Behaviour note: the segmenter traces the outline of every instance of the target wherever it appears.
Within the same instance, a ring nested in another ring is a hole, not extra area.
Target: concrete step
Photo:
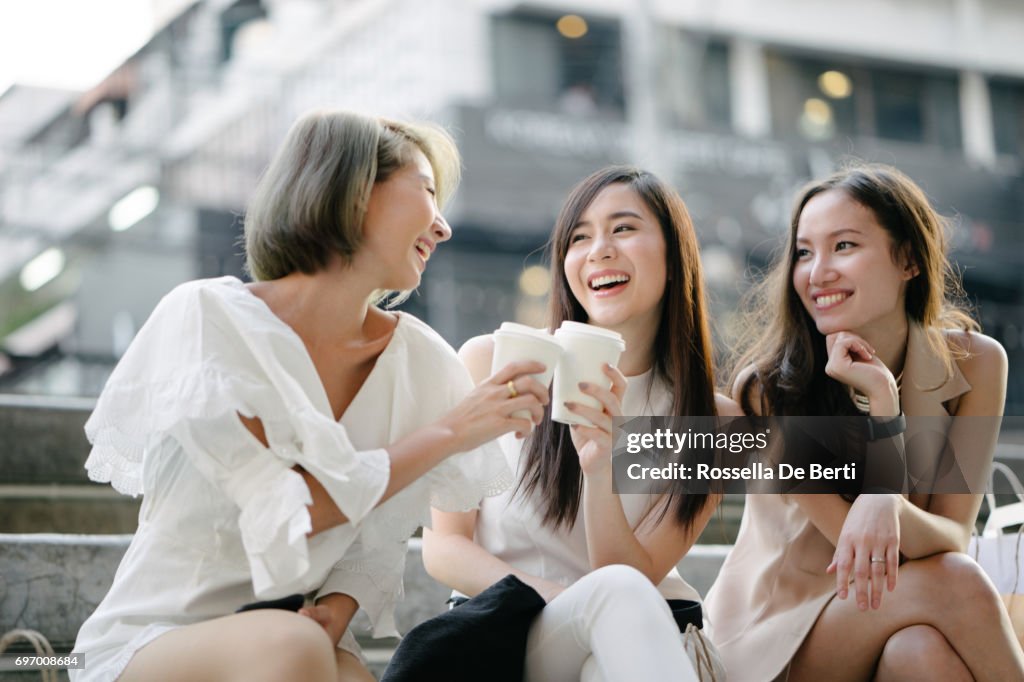
[[[90,450],[83,427],[96,401],[88,399],[0,395],[0,484],[43,483],[76,484],[89,483],[83,466]]]
[[[0,484],[0,533],[35,533],[44,532],[82,534],[116,534],[133,533],[136,529],[141,497],[134,498],[120,494],[107,485],[89,484]]]
[[[91,614],[108,590],[117,567],[131,539],[131,535],[0,534],[0,632],[15,628],[31,628],[43,633],[58,651],[70,651],[81,623]],[[422,563],[420,539],[412,539],[405,574],[405,599],[398,608],[396,619],[400,632],[406,632],[417,624],[444,611],[450,591],[427,575]],[[702,595],[709,588],[730,548],[722,545],[694,546],[680,564],[681,573]],[[394,641],[369,639],[369,622],[360,612],[352,625],[358,637],[382,656],[393,647]]]
[[[117,534],[135,532],[140,500],[118,494],[108,486],[89,481],[83,466],[90,448],[82,428],[96,402],[92,399],[0,395],[0,533],[36,533],[40,532]]]

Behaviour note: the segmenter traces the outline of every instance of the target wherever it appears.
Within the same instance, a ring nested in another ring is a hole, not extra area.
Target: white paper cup
[[[495,344],[492,359],[491,371],[492,375],[510,363],[523,360],[531,360],[543,363],[547,368],[544,372],[531,375],[545,387],[549,386],[562,353],[562,346],[549,334],[543,330],[538,330],[528,326],[505,321],[493,334]],[[530,415],[529,410],[520,410],[511,415],[515,417],[529,419]]]
[[[583,382],[606,387],[610,386],[610,381],[602,369],[605,363],[615,367],[626,346],[621,335],[614,331],[577,322],[565,321],[553,335],[563,348],[563,354],[554,376],[552,403],[552,419],[560,423],[593,426],[590,421],[568,410],[563,403],[569,401],[601,409],[601,403],[596,399],[581,392],[578,385]]]

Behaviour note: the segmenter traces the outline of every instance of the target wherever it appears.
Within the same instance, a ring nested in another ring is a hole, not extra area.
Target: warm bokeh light
[[[556,27],[560,34],[567,38],[576,39],[585,35],[588,31],[588,26],[586,21],[580,16],[571,14],[562,16],[556,23]]]
[[[816,98],[808,98],[804,104],[804,115],[810,123],[818,125],[825,125],[831,122],[832,118],[832,111],[830,105],[822,99]]]
[[[825,95],[834,99],[842,99],[848,97],[852,94],[852,83],[849,77],[840,71],[830,70],[821,74],[818,79],[818,86]]]
[[[547,268],[539,266],[530,266],[523,270],[519,278],[519,287],[521,292],[527,296],[540,297],[544,296],[548,293],[550,281],[550,274]]]
[[[832,108],[827,102],[819,98],[808,98],[804,103],[803,111],[799,121],[799,128],[806,138],[813,140],[823,140],[832,136],[835,129]]]

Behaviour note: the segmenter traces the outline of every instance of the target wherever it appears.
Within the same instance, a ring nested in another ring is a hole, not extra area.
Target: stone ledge
[[[93,611],[105,595],[131,538],[126,535],[0,534],[0,632],[20,626],[41,631],[58,650],[70,650],[81,624]],[[396,619],[400,631],[405,632],[415,625],[443,611],[450,591],[427,575],[421,560],[421,540],[415,538],[410,541],[410,552],[406,563],[405,582],[406,599],[399,606]],[[711,584],[731,546],[725,545],[695,545],[679,565],[680,570],[691,585],[704,595]],[[360,612],[352,625],[362,640],[369,629],[368,619]]]
[[[0,451],[0,483],[89,483],[83,466],[90,450],[83,427],[95,403],[93,399],[51,398],[24,396],[0,395],[0,433],[5,434],[3,447]]]

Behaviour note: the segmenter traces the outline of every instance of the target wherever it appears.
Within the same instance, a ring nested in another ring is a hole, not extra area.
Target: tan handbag
[[[0,640],[0,654],[4,653],[14,642],[21,640],[27,640],[34,648],[36,655],[43,657],[56,657],[55,653],[47,638],[37,631],[25,629],[15,629],[6,632]],[[39,671],[43,682],[58,682],[57,668],[44,668]]]
[[[693,665],[699,682],[726,682],[726,670],[717,650],[706,636],[703,631],[691,623],[688,623],[682,637],[684,648]]]

